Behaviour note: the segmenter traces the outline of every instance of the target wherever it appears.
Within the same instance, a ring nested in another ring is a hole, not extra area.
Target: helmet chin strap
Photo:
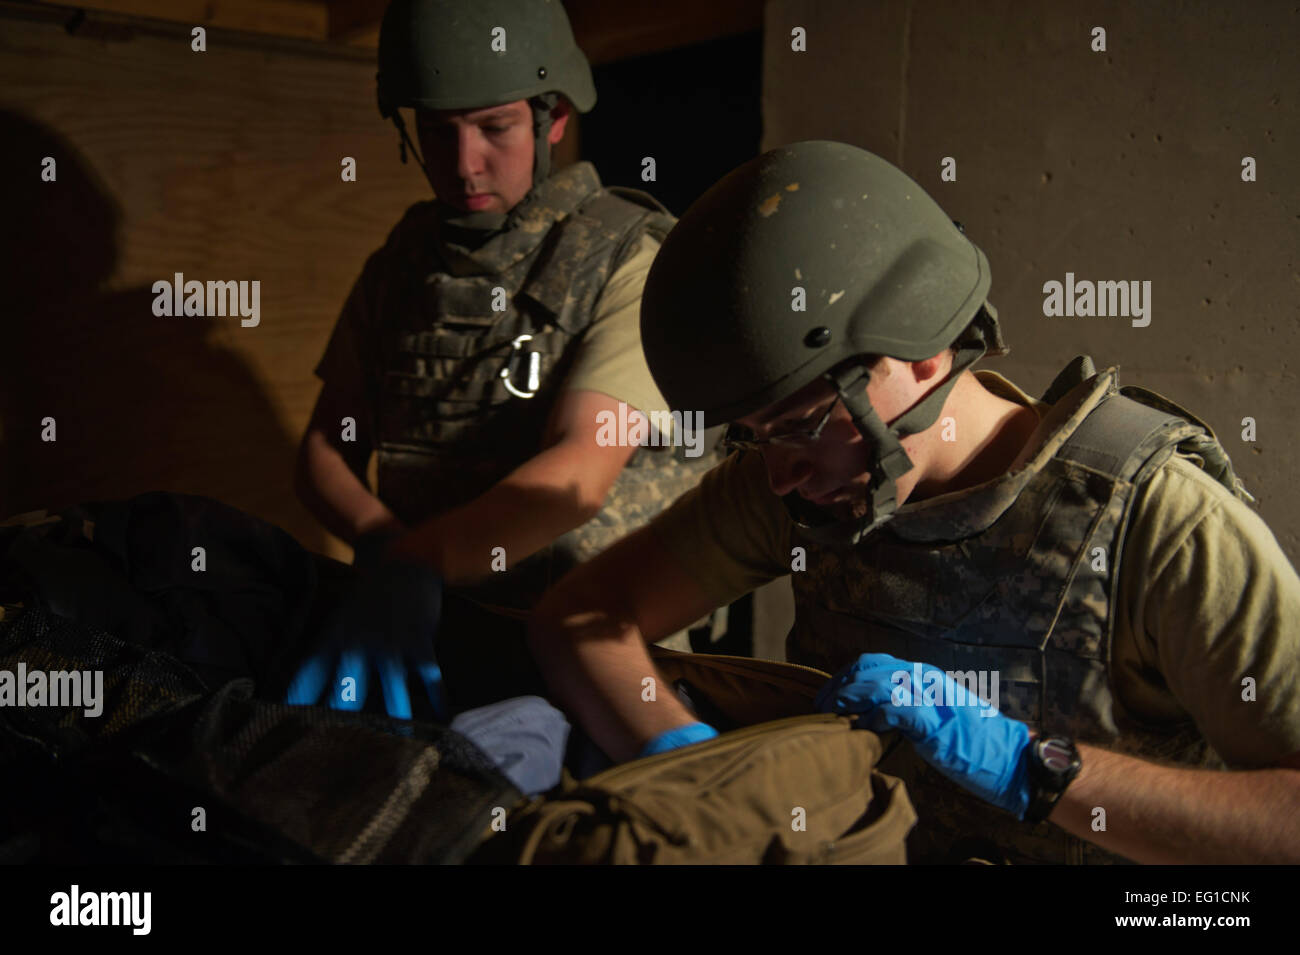
[[[890,519],[897,507],[897,480],[915,466],[898,439],[926,430],[937,420],[947,396],[955,385],[959,374],[985,354],[986,346],[982,339],[960,346],[946,380],[889,426],[881,421],[865,391],[871,377],[866,364],[856,364],[827,374],[870,450],[867,513],[858,519],[838,520],[825,509],[812,504],[794,491],[782,497],[787,510],[806,538],[833,546],[851,547]]]
[[[528,102],[532,116],[534,137],[534,162],[532,184],[528,193],[514,208],[520,208],[550,175],[550,152],[549,133],[553,123],[551,111],[558,102],[558,93],[545,93],[530,98]],[[468,244],[481,242],[507,227],[510,220],[510,212],[504,213],[482,211],[465,213],[439,201],[437,207],[440,220]],[[437,191],[427,166],[408,133],[399,109],[393,109],[391,117],[400,134],[399,150],[402,163],[406,164],[408,147],[415,158],[436,196]]]
[[[534,189],[549,178],[551,170],[551,153],[549,136],[553,123],[552,111],[559,101],[559,94],[551,92],[534,96],[528,101],[532,114],[535,145],[535,154],[533,184]]]

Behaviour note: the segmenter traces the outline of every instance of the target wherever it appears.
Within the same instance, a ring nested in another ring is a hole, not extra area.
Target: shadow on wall
[[[117,268],[122,209],[75,146],[41,123],[13,111],[0,110],[0,186],[6,224],[0,244],[0,277],[6,296],[0,319],[0,519],[28,510],[62,508],[82,501],[116,499],[154,490],[202,494],[274,521],[274,506],[289,495],[280,485],[290,478],[298,439],[281,428],[271,402],[242,357],[210,341],[207,319],[154,317],[152,288],[141,286],[110,292],[103,288]],[[57,162],[57,181],[41,181],[42,162],[47,155]],[[318,552],[325,548],[325,533],[317,528],[301,544]],[[54,419],[56,441],[42,440],[45,418]],[[249,457],[261,462],[260,478]]]

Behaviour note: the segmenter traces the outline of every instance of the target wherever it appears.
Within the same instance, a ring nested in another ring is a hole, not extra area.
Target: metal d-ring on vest
[[[512,353],[505,366],[500,373],[504,385],[511,394],[521,398],[531,398],[537,393],[540,383],[540,353],[534,350],[528,351],[528,371],[527,386],[529,390],[525,392],[518,389],[513,385],[510,379],[511,368],[515,357],[524,342],[532,340],[532,336],[528,334],[521,334],[511,342]]]

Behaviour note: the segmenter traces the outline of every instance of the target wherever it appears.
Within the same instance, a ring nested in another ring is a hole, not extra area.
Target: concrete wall
[[[964,226],[992,263],[992,292],[1012,355],[985,363],[1033,394],[1041,394],[1061,366],[1078,353],[1091,354],[1099,366],[1121,365],[1121,380],[1163,393],[1209,421],[1292,563],[1300,556],[1300,499],[1293,482],[1300,463],[1294,431],[1300,368],[1300,197],[1295,172],[1300,149],[1298,114],[1300,9],[1288,1],[1230,5],[1196,2],[1062,4],[1046,0],[911,3],[907,0],[769,0],[766,10],[763,149],[806,139],[838,139],[868,149],[899,165]],[[1044,317],[1042,285],[1070,273],[1091,280],[1150,280],[1151,324],[1138,328],[1123,318]],[[784,626],[783,602],[768,598],[765,643]],[[957,181],[940,181],[942,157],[956,159]],[[1257,182],[1241,181],[1244,156],[1257,160]],[[807,52],[791,51],[791,30],[805,28]],[[1092,28],[1106,29],[1106,52],[1092,52]],[[1244,417],[1256,419],[1257,441],[1242,441]]]

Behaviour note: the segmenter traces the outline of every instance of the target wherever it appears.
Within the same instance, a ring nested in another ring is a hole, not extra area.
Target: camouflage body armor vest
[[[1058,426],[1033,456],[1051,455],[1040,469],[1026,465],[1007,479],[978,488],[969,499],[965,527],[923,512],[900,515],[848,552],[807,543],[808,571],[792,574],[797,620],[787,640],[787,659],[833,672],[863,652],[881,652],[951,671],[999,673],[999,711],[1036,729],[1149,759],[1223,768],[1192,723],[1172,730],[1140,725],[1113,697],[1109,667],[1121,552],[1135,492],[1178,448],[1242,498],[1249,498],[1209,427],[1166,399],[1140,388],[1118,388],[1117,368],[1080,382],[1081,370],[1092,373],[1091,361],[1082,357],[1064,371],[1045,397]],[[880,768],[904,780],[920,817],[909,843],[909,862],[945,862],[976,857],[992,861],[1067,863],[1128,862],[1047,822],[1027,824],[965,792],[922,761],[902,739]]]
[[[643,192],[602,188],[592,164],[578,163],[552,175],[512,212],[509,227],[476,248],[457,244],[439,223],[433,201],[413,205],[389,239],[395,265],[379,305],[382,365],[376,401],[379,495],[408,527],[469,502],[540,451],[547,420],[592,318],[595,304],[611,275],[635,252],[644,233],[662,239],[674,222],[661,205]],[[508,570],[464,591],[482,602],[526,611],[554,579],[649,519],[695,482],[714,461],[712,454],[689,460],[678,449],[642,447],[633,454],[597,516],[523,562],[506,555]],[[483,554],[485,572],[493,557]]]

